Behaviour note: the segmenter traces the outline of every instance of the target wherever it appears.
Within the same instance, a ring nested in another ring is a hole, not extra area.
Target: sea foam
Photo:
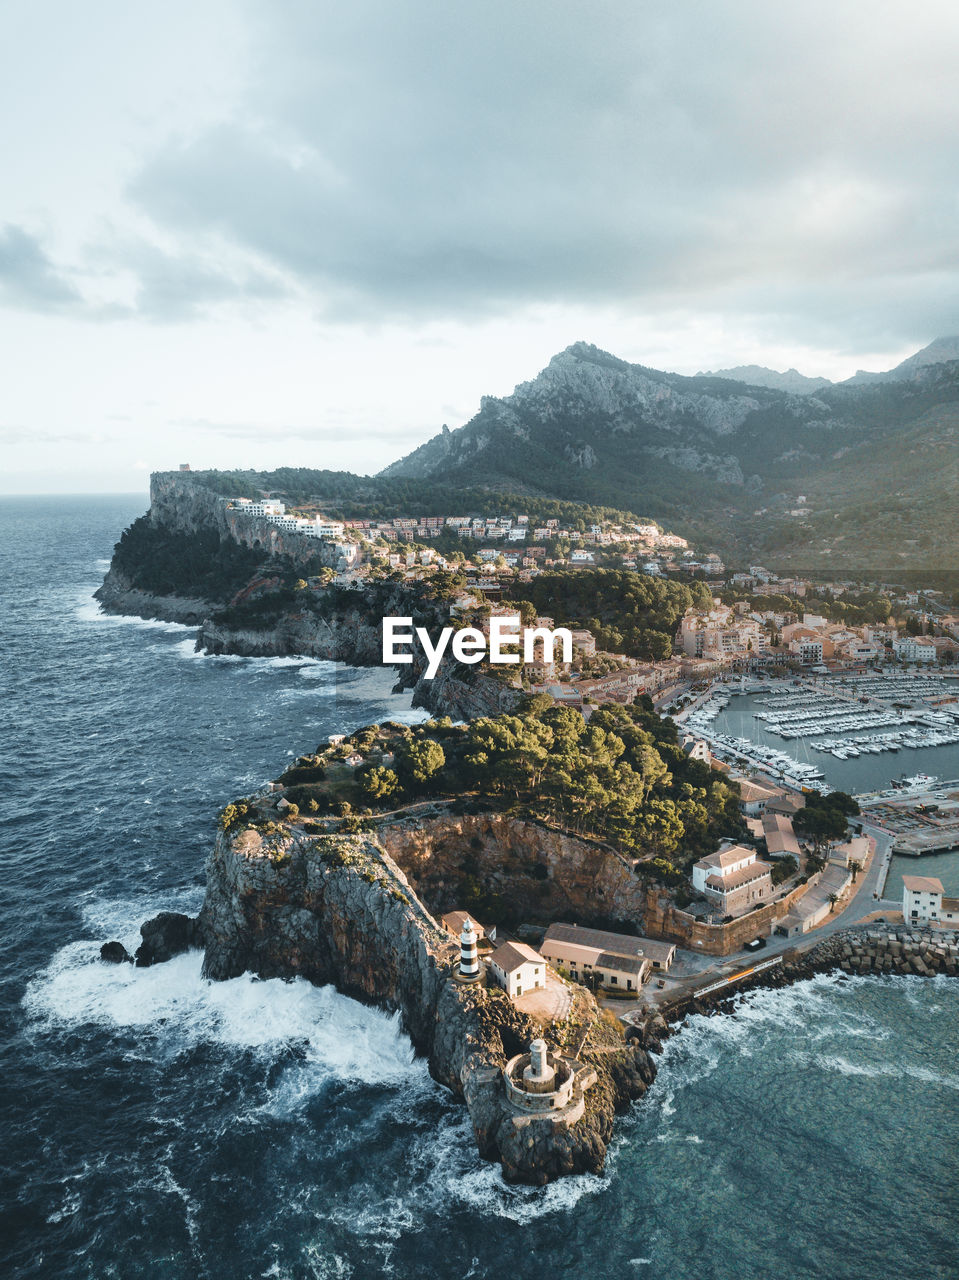
[[[430,1081],[424,1063],[417,1059],[397,1016],[372,1009],[337,993],[332,986],[317,987],[304,980],[260,980],[250,973],[221,983],[202,978],[202,952],[193,950],[162,964],[146,968],[105,963],[99,959],[100,941],[79,940],[63,946],[28,984],[22,1006],[35,1029],[49,1031],[87,1026],[114,1032],[133,1032],[142,1038],[142,1051],[162,1059],[204,1043],[253,1052],[271,1058],[295,1048],[299,1059],[280,1078],[273,1099],[277,1111],[290,1111],[331,1079],[346,1085],[405,1085]],[[83,914],[103,938],[117,937],[130,949],[136,946],[143,909],[131,919],[131,902],[89,904]],[[183,894],[177,902],[165,901],[164,908],[188,906]]]

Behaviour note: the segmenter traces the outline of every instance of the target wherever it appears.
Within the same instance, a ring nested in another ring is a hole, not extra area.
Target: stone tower
[[[530,1062],[523,1072],[523,1088],[532,1093],[546,1093],[555,1090],[556,1069],[549,1063],[547,1043],[540,1038],[532,1042],[530,1046]]]

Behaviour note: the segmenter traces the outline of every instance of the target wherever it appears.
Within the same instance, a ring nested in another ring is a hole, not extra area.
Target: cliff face
[[[149,515],[152,523],[183,533],[195,533],[205,528],[213,528],[223,537],[229,538],[238,544],[269,555],[286,556],[295,565],[304,565],[319,558],[324,564],[334,565],[332,544],[291,531],[280,530],[265,517],[252,517],[235,508],[230,508],[225,499],[179,472],[159,472],[151,474],[150,507]]]
[[[611,919],[639,926],[644,918],[646,892],[627,862],[608,846],[555,831],[539,823],[496,813],[462,815],[442,810],[436,813],[394,817],[381,825],[377,837],[423,899],[439,914],[462,906],[466,882],[471,879],[481,882],[485,891],[509,902],[526,919],[573,917],[580,924],[603,923]]]
[[[207,894],[198,924],[206,943],[204,973],[220,980],[251,970],[265,977],[301,976],[315,983],[333,983],[344,993],[400,1014],[415,1046],[428,1057],[431,1074],[467,1104],[481,1155],[501,1162],[507,1179],[539,1184],[566,1173],[601,1171],[616,1109],[642,1094],[656,1072],[646,1052],[611,1030],[589,993],[574,987],[571,1008],[562,1023],[540,1024],[517,1010],[499,989],[458,983],[453,974],[459,950],[421,904],[398,866],[374,839],[306,835],[300,826],[266,838],[251,828],[235,836],[219,835],[207,869]],[[518,1117],[506,1102],[501,1073],[508,1059],[544,1031],[555,1045],[565,1040],[579,1043],[589,1027],[598,1051],[586,1057],[598,1077],[585,1096],[585,1112],[573,1123],[557,1123],[550,1117]]]
[[[230,627],[207,620],[200,628],[196,648],[212,654],[237,654],[243,656],[274,656],[303,655],[329,660],[342,661],[355,666],[379,666],[382,662],[382,633],[380,620],[371,623],[364,609],[357,607],[324,619],[308,612],[284,615],[276,625],[259,629]],[[493,716],[515,708],[522,692],[489,676],[445,658],[433,680],[425,679],[425,659],[414,651],[414,663],[396,668],[399,688],[413,688],[413,706],[422,707],[438,716],[447,715],[456,720],[467,720],[479,716]],[[409,601],[397,601],[393,611],[404,617],[402,610],[409,608]]]
[[[414,615],[416,623],[436,630],[448,622],[445,605],[420,599],[398,584],[394,589],[380,587],[378,595],[359,585],[354,592],[345,592],[325,616],[310,609],[286,612],[276,621],[257,626],[229,625],[211,620],[221,606],[200,596],[158,595],[141,589],[113,564],[95,597],[107,612],[198,625],[197,649],[216,655],[265,656],[303,655],[361,666],[382,665],[381,617]],[[182,473],[155,473],[151,478],[150,522],[171,532],[189,535],[212,529],[219,536],[269,556],[283,556],[296,566],[333,556],[331,544],[277,529],[267,519],[251,517],[228,507],[225,500]],[[412,665],[396,667],[399,687],[413,689],[413,703],[436,714],[465,719],[512,710],[521,692],[473,668],[445,659],[433,681],[424,678],[426,660],[421,651],[414,650]]]
[[[167,472],[152,474],[149,515],[150,523],[174,533],[191,534],[212,530],[219,536],[268,556],[286,556],[293,565],[305,565],[318,559],[331,565],[333,552],[330,544],[278,529],[265,518],[251,517],[228,507],[226,500],[182,473]],[[154,594],[137,586],[113,563],[95,597],[106,612],[199,626],[218,606],[203,596]]]

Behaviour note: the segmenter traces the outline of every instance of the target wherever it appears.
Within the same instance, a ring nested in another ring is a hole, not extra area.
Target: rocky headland
[[[282,820],[276,792],[251,797],[244,824],[219,832],[207,865],[207,896],[196,920],[167,912],[144,924],[137,965],[160,963],[191,946],[204,948],[204,975],[222,981],[250,971],[264,978],[304,978],[401,1016],[403,1025],[434,1078],[467,1105],[480,1156],[500,1163],[506,1180],[540,1185],[567,1174],[602,1171],[616,1113],[643,1095],[657,1074],[653,1056],[689,1015],[731,1012],[749,989],[786,986],[819,973],[935,976],[959,973],[959,933],[870,924],[836,934],[806,952],[788,951],[781,962],[736,986],[703,996],[690,994],[661,1009],[638,1009],[630,1027],[599,1006],[588,990],[571,982],[557,1018],[522,1013],[491,980],[465,984],[458,975],[459,947],[415,892],[419,883],[444,910],[459,890],[454,850],[484,850],[480,872],[492,887],[514,862],[517,849],[545,868],[546,895],[588,920],[606,894],[625,892],[604,854],[606,880],[596,881],[597,853],[589,841],[574,841],[530,822],[515,824],[502,814],[456,814],[441,807],[379,821],[374,831],[349,835],[317,830],[316,823]],[[575,1084],[571,1105],[556,1113],[530,1114],[517,1107],[507,1074],[523,1063],[530,1044],[541,1037]],[[104,961],[132,960],[116,942],[102,947]]]
[[[308,606],[294,604],[239,620],[230,606],[249,597],[250,586],[231,594],[149,590],[121,566],[116,555],[95,598],[106,613],[197,626],[196,650],[210,654],[253,657],[306,656],[361,667],[382,665],[382,618],[387,615],[413,616],[416,624],[438,629],[449,622],[448,605],[422,598],[407,585],[379,582],[311,591]],[[264,566],[275,563],[305,573],[331,561],[332,544],[278,528],[266,518],[246,515],[211,490],[182,473],[155,473],[151,478],[151,501],[147,519],[151,528],[182,538],[202,535],[229,543],[261,558]],[[445,656],[434,679],[425,679],[427,660],[421,648],[413,646],[411,664],[396,666],[397,689],[412,689],[413,704],[436,714],[464,720],[514,709],[521,692],[482,668],[465,666]],[[269,578],[260,578],[261,585],[269,587]]]
[[[493,982],[464,983],[457,978],[459,948],[417,897],[405,875],[379,841],[369,836],[313,835],[298,823],[265,833],[251,826],[219,834],[208,863],[206,899],[196,922],[169,914],[147,923],[136,963],[158,962],[198,942],[205,948],[204,975],[221,981],[249,971],[266,978],[304,978],[317,984],[333,983],[343,993],[388,1011],[398,1011],[415,1048],[426,1056],[432,1076],[467,1104],[480,1155],[501,1163],[506,1179],[539,1185],[565,1174],[602,1171],[616,1112],[644,1094],[656,1071],[645,1045],[625,1038],[623,1024],[599,1008],[589,991],[571,984],[567,1009],[557,1021],[521,1013]],[[506,1065],[541,1035],[584,1084],[567,1115],[528,1115],[509,1104],[502,1076]]]

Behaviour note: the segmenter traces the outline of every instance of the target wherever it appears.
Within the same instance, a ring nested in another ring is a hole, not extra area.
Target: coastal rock
[[[539,1184],[564,1174],[602,1170],[616,1112],[644,1091],[656,1071],[644,1048],[626,1045],[618,1021],[602,1014],[590,993],[576,986],[567,1026],[538,1022],[516,1009],[499,987],[457,982],[458,947],[419,900],[405,875],[378,841],[364,836],[316,836],[297,825],[266,835],[253,828],[218,836],[207,870],[207,894],[198,924],[206,945],[204,975],[222,980],[250,970],[264,977],[303,977],[317,984],[334,983],[341,992],[392,1012],[398,1011],[415,1047],[426,1056],[432,1076],[467,1103],[480,1155],[501,1162],[507,1180]],[[525,1050],[536,1035],[582,1037],[585,1031],[604,1043],[585,1057],[596,1073],[596,1082],[586,1093],[584,1114],[573,1123],[554,1122],[554,1117],[517,1116],[507,1102],[500,1073],[510,1057]]]
[[[195,919],[181,913],[163,912],[141,925],[142,941],[136,952],[136,966],[145,967],[164,962],[190,949],[201,945],[201,936]]]
[[[197,626],[214,611],[215,606],[205,599],[175,595],[158,596],[139,589],[116,568],[112,566],[106,576],[103,583],[93,595],[105,613]]]
[[[131,957],[121,942],[114,940],[103,944],[100,949],[100,957],[102,961],[115,964],[126,963],[133,963],[133,957]]]

